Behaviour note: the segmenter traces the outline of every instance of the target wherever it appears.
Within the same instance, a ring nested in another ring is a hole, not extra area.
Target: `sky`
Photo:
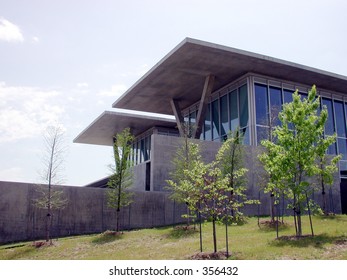
[[[162,1],[156,0],[73,0],[48,1],[44,0],[0,0],[0,181],[10,181],[40,183],[39,174],[42,170],[43,134],[47,126],[58,124],[64,128],[68,150],[65,156],[64,175],[66,185],[82,186],[110,175],[108,165],[112,163],[112,147],[72,143],[73,139],[105,110],[112,110],[112,103],[153,66],[185,38],[189,37],[274,57],[347,76],[347,1],[343,0],[294,0],[288,1],[268,0],[189,0]]]

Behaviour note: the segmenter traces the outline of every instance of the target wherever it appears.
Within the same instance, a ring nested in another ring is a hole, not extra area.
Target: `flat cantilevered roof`
[[[173,117],[165,116],[153,116],[127,112],[105,111],[83,131],[74,139],[73,143],[80,143],[113,146],[113,137],[116,133],[120,132],[126,128],[130,128],[132,134],[136,136],[155,126],[159,126],[172,128],[176,128],[176,122]]]
[[[221,88],[236,79],[249,72],[308,85],[316,84],[318,88],[344,93],[347,91],[347,77],[329,72],[278,59],[258,54],[237,49],[188,38],[186,38],[139,80],[114,103],[112,107],[166,114],[172,114],[172,108],[170,106],[170,100],[175,99],[179,101],[180,109],[184,109],[196,102],[200,100],[206,76],[211,75],[215,75],[215,81],[213,87],[212,92]]]

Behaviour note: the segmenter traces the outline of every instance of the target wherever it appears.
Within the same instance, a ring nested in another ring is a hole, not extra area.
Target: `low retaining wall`
[[[64,209],[56,210],[53,213],[51,237],[57,237],[84,234],[97,233],[109,230],[115,229],[116,220],[115,209],[107,207],[107,198],[105,189],[97,188],[73,187],[69,186],[60,186],[54,188],[64,192],[65,196],[68,200],[68,204]],[[47,212],[45,210],[36,208],[33,204],[33,200],[38,197],[37,185],[24,183],[4,182],[0,182],[0,243],[6,243],[25,240],[32,240],[44,238],[45,234],[45,217]],[[163,226],[183,222],[181,215],[186,211],[184,205],[178,205],[169,199],[167,193],[161,192],[146,192],[134,191],[134,201],[130,206],[126,207],[121,210],[120,224],[122,229],[126,230],[128,229],[145,228]]]

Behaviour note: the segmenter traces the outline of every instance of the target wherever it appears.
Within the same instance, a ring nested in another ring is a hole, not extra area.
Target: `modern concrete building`
[[[246,161],[250,170],[255,170],[254,161],[260,140],[264,138],[269,125],[269,116],[278,111],[282,104],[291,101],[292,94],[297,88],[304,97],[315,83],[323,104],[327,106],[329,117],[325,130],[326,135],[337,133],[337,143],[329,148],[329,154],[342,154],[342,159],[339,164],[339,173],[329,194],[331,205],[336,210],[347,214],[347,133],[346,129],[347,111],[347,77],[282,60],[245,51],[193,39],[186,38],[140,79],[113,104],[114,108],[135,110],[143,113],[105,112],[89,126],[75,139],[75,143],[81,143],[112,146],[114,134],[129,126],[136,137],[133,147],[133,156],[135,177],[134,188],[138,190],[153,191],[164,191],[172,157],[180,142],[179,136],[182,132],[181,123],[185,121],[196,124],[193,137],[203,142],[203,153],[207,160],[213,159],[217,149],[230,131],[239,127],[244,137],[244,143],[247,147]],[[254,174],[249,173],[249,194],[254,197],[258,196],[258,187]],[[171,116],[146,115],[142,112],[165,114]],[[105,185],[104,180],[91,186]],[[268,208],[264,205],[264,214]]]

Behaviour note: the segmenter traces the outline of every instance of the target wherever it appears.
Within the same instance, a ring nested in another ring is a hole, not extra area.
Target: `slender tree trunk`
[[[229,256],[229,249],[228,234],[228,219],[227,219],[225,223],[225,227],[226,241],[226,249],[227,259]],[[228,218],[228,216],[226,217]]]
[[[278,211],[277,212],[277,216],[276,214],[277,219],[276,224],[276,236],[278,240],[279,237],[279,211]],[[279,207],[279,202],[277,205],[277,211],[278,209]]]
[[[312,221],[311,212],[309,202],[308,196],[306,191],[305,195],[306,197],[306,201],[308,209],[309,219],[310,223],[311,231],[312,236],[314,236],[313,226]]]
[[[51,219],[51,189],[50,184],[49,182],[48,193],[48,203],[47,207],[46,224],[46,242],[48,242],[50,241],[50,237]]]
[[[217,247],[216,232],[216,219],[214,215],[213,216],[212,220],[213,230],[213,237],[214,253],[218,252],[217,251]]]
[[[302,228],[301,213],[301,207],[302,206],[298,205],[297,218],[298,227],[297,227],[298,229],[297,236],[302,236]]]
[[[274,223],[275,221],[275,216],[276,218],[275,211],[275,197],[273,192],[271,192],[270,197],[270,208],[271,222]]]
[[[296,207],[297,206],[296,203],[296,197],[294,193],[293,208],[293,214],[295,227],[296,235],[298,235],[298,228],[296,216],[297,212]]]
[[[325,186],[323,180],[324,179],[321,179],[322,195],[322,204],[323,212],[326,216],[327,214],[327,206],[326,199]]]
[[[199,226],[199,230],[200,252],[204,251],[203,250],[202,235],[202,221],[201,210],[200,212],[201,208],[201,202],[199,201],[197,205],[198,210],[197,215],[198,213]]]

